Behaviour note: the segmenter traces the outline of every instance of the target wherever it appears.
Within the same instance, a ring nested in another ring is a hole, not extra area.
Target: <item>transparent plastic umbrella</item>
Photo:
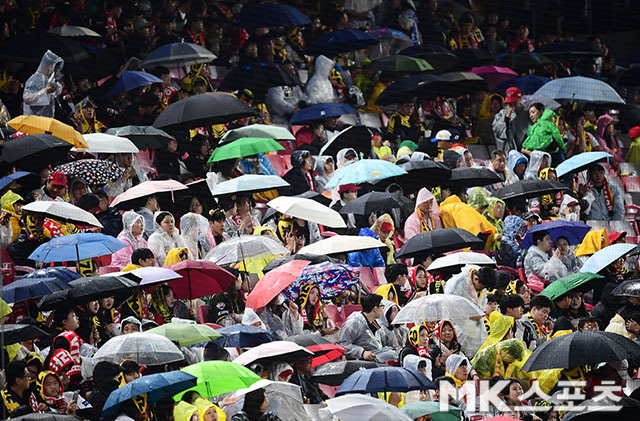
[[[466,298],[453,295],[435,294],[419,298],[410,302],[404,307],[400,311],[393,320],[393,324],[397,324],[410,323],[419,324],[425,321],[454,320],[465,320],[475,316],[482,316],[484,313],[480,308]]]
[[[345,421],[368,420],[381,420],[410,421],[411,419],[398,408],[380,399],[374,398],[370,396],[357,394],[352,394],[326,400],[326,405],[335,418]]]
[[[262,257],[283,255],[290,254],[288,250],[278,242],[270,238],[264,236],[242,235],[223,242],[215,247],[205,256],[204,260],[215,263],[220,266],[228,265],[242,261],[246,259]]]
[[[133,333],[114,337],[105,343],[96,353],[93,358],[94,362],[105,361],[110,361],[114,363],[119,364],[126,360],[132,360],[136,362],[140,365],[152,366],[157,365],[167,364],[180,361],[184,359],[184,355],[176,345],[169,339],[161,335],[146,333]]]

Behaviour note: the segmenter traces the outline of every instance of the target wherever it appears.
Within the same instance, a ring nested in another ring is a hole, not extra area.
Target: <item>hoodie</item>
[[[535,180],[539,179],[539,174],[542,169],[550,167],[551,163],[551,157],[549,153],[537,150],[531,152],[529,164],[524,174],[524,179],[531,179]],[[547,157],[547,165],[544,167],[541,166],[543,162],[544,157]]]
[[[529,160],[525,155],[515,150],[513,150],[508,153],[507,167],[515,176],[515,167],[523,161],[526,165]],[[524,177],[524,172],[523,175]]]
[[[188,246],[180,235],[178,228],[174,226],[174,229],[171,235],[168,234],[163,230],[158,221],[158,217],[162,214],[170,215],[175,225],[175,219],[169,212],[163,211],[158,211],[154,213],[153,221],[154,223],[154,233],[149,237],[148,242],[149,247],[152,251],[159,265],[164,265],[165,260],[169,251],[175,248],[185,248]]]
[[[376,331],[376,335],[379,339],[383,346],[398,348],[402,347],[405,344],[409,330],[404,325],[395,325],[391,324],[390,317],[391,311],[395,308],[399,310],[397,304],[384,298],[382,301],[383,309],[382,315],[377,319],[380,326],[380,329]]]
[[[597,127],[595,136],[601,149],[613,155],[617,162],[624,162],[622,155],[622,151],[616,136],[606,136],[606,128],[614,122],[614,118],[608,114],[604,114],[597,119],[596,124]]]
[[[436,200],[432,193],[426,188],[422,188],[418,193],[415,206],[414,211],[407,219],[404,226],[404,237],[407,240],[418,234],[438,228],[443,228],[442,222],[439,216],[440,209]],[[418,206],[432,199],[432,205],[430,215],[423,215]]]
[[[132,230],[133,225],[139,220],[142,221],[143,226],[142,233],[144,233],[145,220],[143,216],[132,211],[127,211],[122,215],[123,229],[118,235],[117,239],[123,242],[126,246],[113,254],[111,264],[120,268],[124,268],[127,264],[131,263],[131,256],[136,249],[143,248],[149,248],[147,241],[144,239],[143,234],[138,235],[137,237],[133,235]]]
[[[24,105],[23,110],[23,115],[35,115],[47,117],[55,117],[55,97],[62,92],[62,85],[56,81],[61,77],[60,72],[64,65],[64,60],[48,49],[43,56],[39,65],[38,69],[26,82],[23,94]],[[46,89],[48,84],[56,86],[56,91],[47,94]],[[60,65],[58,71],[54,75],[55,66]]]
[[[372,269],[375,267],[385,267],[385,261],[379,249],[375,248],[376,249],[365,250],[354,252],[348,254],[348,260],[349,266],[356,267],[368,267]],[[371,229],[367,227],[360,229],[359,236],[366,236],[379,239],[378,235],[374,233]]]

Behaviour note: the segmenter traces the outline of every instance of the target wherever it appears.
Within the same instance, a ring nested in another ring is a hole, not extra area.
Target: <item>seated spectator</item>
[[[560,250],[556,248],[553,252],[551,259],[548,254],[552,249],[553,245],[551,238],[548,232],[544,230],[533,232],[532,240],[533,244],[528,250],[524,260],[524,264],[525,274],[527,278],[533,275],[544,281],[552,282],[567,275],[566,268],[560,259]]]

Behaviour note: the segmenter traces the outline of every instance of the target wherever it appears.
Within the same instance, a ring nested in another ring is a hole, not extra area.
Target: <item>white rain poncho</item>
[[[206,218],[192,212],[190,212],[183,215],[180,219],[181,236],[187,245],[189,252],[189,257],[194,260],[202,259],[208,252],[210,247],[206,239],[207,231],[209,227],[209,224]]]
[[[376,336],[380,339],[382,345],[395,348],[402,348],[406,342],[409,330],[405,326],[397,325],[393,325],[389,319],[389,315],[394,306],[399,310],[398,306],[394,302],[384,299],[382,300],[383,308],[383,312],[378,321],[380,325],[380,329],[376,332]]]
[[[325,185],[327,184],[333,173],[331,174],[327,174],[325,168],[326,163],[329,159],[335,162],[332,156],[319,156],[316,160],[315,165],[315,169],[317,174],[315,178],[316,188],[317,192],[321,192],[325,190]]]
[[[170,250],[174,248],[185,248],[188,246],[180,235],[178,228],[174,227],[172,234],[170,235],[164,231],[158,221],[160,215],[164,214],[171,216],[175,226],[175,219],[169,212],[163,211],[154,212],[154,233],[149,237],[148,242],[149,247],[152,251],[159,265],[163,265]]]
[[[424,361],[426,365],[425,369],[427,378],[432,379],[432,362],[428,358],[410,354],[405,356],[403,360],[403,367],[405,368],[412,369],[419,372],[418,366],[419,368],[420,363]]]
[[[346,155],[351,151],[356,156],[355,161],[350,161],[354,162],[359,160],[357,152],[352,148],[345,148],[340,150],[339,150],[336,157],[336,169],[340,169],[344,167],[350,163],[350,162],[346,160]]]
[[[311,103],[316,104],[320,103],[335,102],[337,98],[330,80],[328,79],[335,64],[335,62],[325,56],[321,55],[316,58],[315,67],[315,71],[308,83],[306,87],[306,92],[309,97]]]
[[[124,268],[127,264],[131,263],[131,256],[136,249],[149,247],[142,234],[136,237],[132,232],[132,228],[136,221],[141,220],[143,225],[142,233],[144,233],[145,220],[143,216],[133,211],[127,211],[122,215],[123,229],[118,235],[117,239],[123,242],[126,246],[113,254],[111,264],[120,268]]]
[[[55,97],[61,93],[62,89],[62,85],[56,81],[61,77],[61,71],[64,64],[64,60],[48,49],[42,58],[37,71],[28,79],[25,85],[23,96],[24,105],[23,110],[23,115],[37,115],[47,117],[54,117],[55,111]],[[51,93],[46,93],[47,84],[56,85],[56,90]],[[59,63],[59,68],[55,71]]]
[[[529,278],[532,274],[537,276],[542,280],[546,280],[552,282],[568,275],[568,269],[558,257],[554,255],[550,258],[548,254],[533,244],[528,250],[523,263],[526,277]]]
[[[551,156],[547,152],[536,150],[531,152],[529,164],[524,174],[523,179],[531,179],[535,180],[539,179],[539,174],[541,170],[547,167],[551,166]],[[543,160],[546,155],[547,159],[547,166],[545,167],[541,167]]]
[[[114,197],[126,191],[134,186],[134,178],[125,178],[124,175],[122,177],[108,184],[105,189],[109,197]],[[140,166],[135,155],[133,154],[132,167],[135,170],[138,183],[149,181],[147,174]],[[125,170],[127,169],[124,165],[124,157],[122,156],[128,154],[115,154],[115,163],[121,168]],[[98,158],[103,159],[100,155],[104,154],[99,154]]]

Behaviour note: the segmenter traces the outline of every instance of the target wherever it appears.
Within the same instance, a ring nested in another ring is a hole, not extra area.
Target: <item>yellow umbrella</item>
[[[29,116],[21,115],[9,121],[7,124],[16,130],[30,135],[39,134],[48,134],[57,137],[66,141],[78,148],[89,148],[81,134],[72,127],[53,118],[30,115]]]

